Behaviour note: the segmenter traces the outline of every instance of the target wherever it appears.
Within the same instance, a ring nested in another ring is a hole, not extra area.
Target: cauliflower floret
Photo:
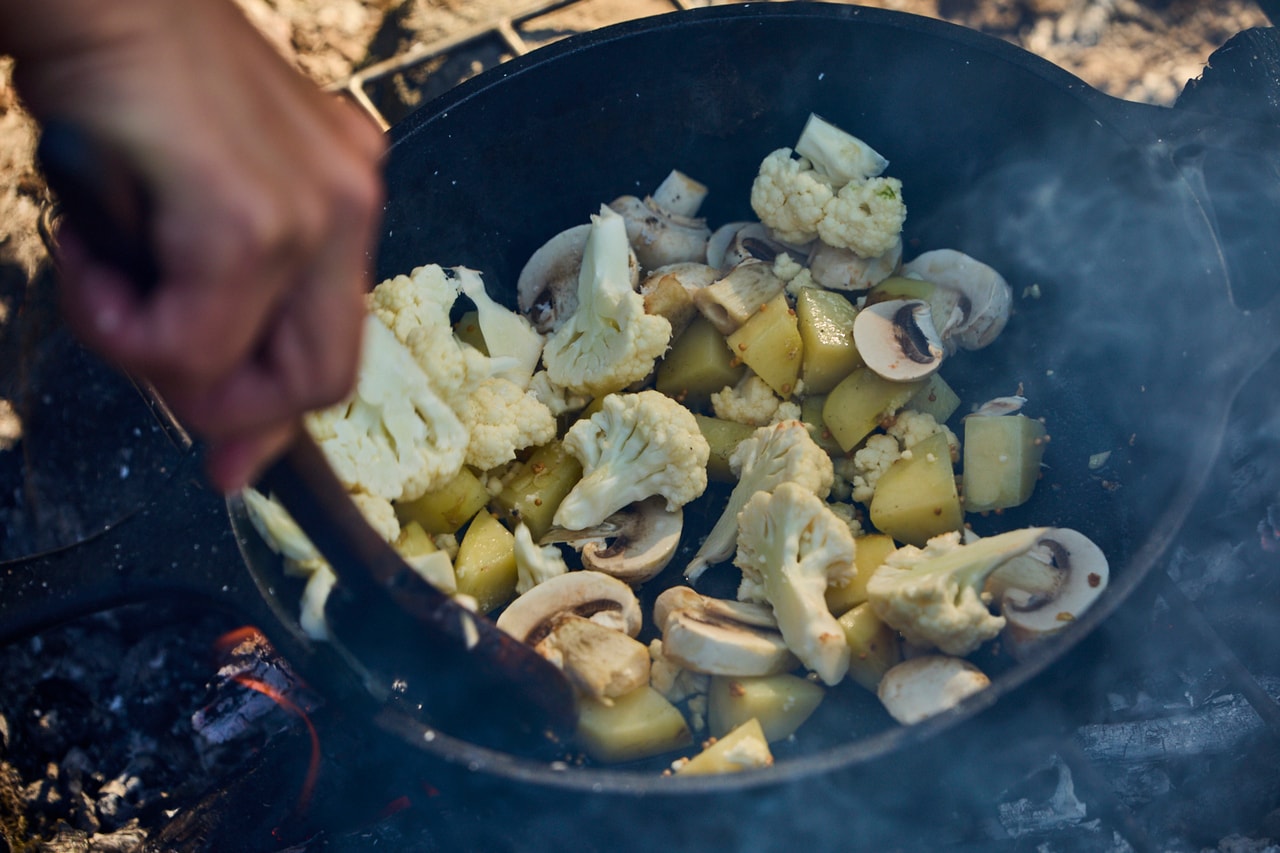
[[[711,393],[710,400],[716,417],[755,427],[765,426],[775,421],[775,416],[780,405],[783,401],[761,377],[748,371],[735,386],[727,386],[720,391]]]
[[[834,477],[833,465],[830,457],[813,439],[804,423],[793,420],[759,428],[739,443],[729,459],[730,470],[739,478],[720,517],[685,570],[685,576],[691,582],[696,581],[709,565],[727,560],[734,552],[738,535],[738,514],[757,491],[771,491],[784,482],[794,482],[823,499],[829,493]]]
[[[848,583],[854,575],[855,540],[847,525],[809,490],[792,482],[783,482],[772,493],[756,492],[744,507],[739,518],[740,530],[734,563],[744,572],[738,592],[739,600],[770,604],[784,640],[797,658],[829,685],[837,684],[847,672],[850,652],[844,631],[825,603],[825,593],[828,585]]]
[[[547,579],[567,573],[569,570],[561,552],[554,544],[540,547],[533,540],[531,532],[524,523],[519,523],[514,532],[514,552],[517,569],[516,593],[521,595]]]
[[[706,465],[711,450],[691,411],[658,391],[647,390],[632,394],[612,394],[604,398],[600,411],[572,425],[563,439],[563,447],[583,464],[583,476],[558,507],[553,523],[569,530],[579,530],[596,525],[623,507],[657,494],[666,498],[669,511],[684,505],[702,494],[707,484]]]
[[[940,432],[945,433],[953,462],[959,458],[960,445],[958,437],[945,424],[941,424],[930,414],[909,409],[902,409],[887,427],[887,433],[897,439],[902,450],[907,450],[920,442]]]
[[[793,159],[791,148],[781,148],[772,152],[762,161],[751,189],[750,204],[762,223],[769,227],[779,241],[796,245],[804,245],[813,241],[818,235],[818,226],[824,214],[824,207],[835,195],[836,190],[828,179],[814,170],[812,164],[805,158]]]
[[[556,385],[550,378],[545,370],[540,370],[534,374],[530,382],[528,390],[556,416],[572,412],[580,411],[590,403],[590,396],[576,393],[562,386]]]
[[[841,502],[828,502],[827,507],[833,514],[844,522],[855,539],[865,533],[860,517],[852,504]]]
[[[865,258],[878,257],[893,249],[898,242],[906,215],[906,207],[902,199],[901,181],[895,178],[880,177],[846,184],[824,207],[823,216],[817,224],[817,234],[824,244],[837,248],[846,248]]]
[[[629,268],[629,247],[624,219],[605,205],[598,215],[593,217],[578,282],[578,307],[572,316],[549,337],[542,356],[551,382],[577,392],[598,396],[619,390],[649,375],[657,358],[666,350],[672,331],[670,322],[664,317],[646,314],[643,297],[632,289]]]
[[[795,277],[787,281],[785,288],[786,293],[794,299],[799,295],[800,291],[809,288],[821,288],[821,285],[814,280],[811,272],[807,267],[798,273]]]
[[[868,437],[863,447],[854,453],[853,457],[839,460],[836,464],[839,471],[850,483],[852,499],[864,504],[869,504],[874,494],[876,486],[880,478],[889,467],[901,457],[901,449],[898,441],[894,436],[878,433]]]
[[[650,675],[650,686],[659,692],[672,703],[678,703],[709,692],[711,675],[687,670],[664,653],[662,639],[653,639],[648,646],[651,658]]]
[[[401,532],[401,527],[393,506],[389,500],[376,495],[358,492],[350,495],[352,500],[371,527],[388,543],[395,543]]]
[[[771,425],[786,421],[801,420],[802,410],[799,404],[793,401],[784,401],[779,404],[769,423]],[[798,379],[797,385],[803,385]]]
[[[468,443],[467,431],[459,419],[437,394],[409,352],[378,318],[370,316],[366,321],[360,367],[354,396],[341,404],[308,414],[304,421],[348,492],[364,492],[390,501],[413,500],[450,480],[461,468]]]
[[[409,276],[396,276],[377,285],[368,297],[369,309],[409,351],[430,383],[432,390],[456,412],[460,411],[466,399],[474,389],[491,376],[513,367],[517,362],[511,358],[491,358],[455,337],[450,321],[450,312],[459,292],[459,283],[437,264],[415,268]]]
[[[888,162],[858,138],[811,114],[796,145],[794,160],[790,148],[775,149],[762,161],[752,187],[751,204],[760,219],[780,241],[803,245],[819,239],[828,246],[852,250],[863,258],[874,258],[896,249],[906,213],[899,179],[879,177]]]
[[[792,258],[788,252],[781,252],[775,257],[772,270],[774,275],[779,279],[785,282],[790,282],[807,270],[802,263]]]
[[[541,356],[544,340],[527,318],[490,299],[479,272],[456,266],[453,270],[461,290],[475,304],[482,336],[490,357],[512,360],[511,367],[502,369],[496,374],[511,381],[523,389],[527,389]]]
[[[466,463],[482,470],[488,470],[515,459],[517,450],[548,443],[556,436],[556,422],[553,413],[533,395],[506,378],[495,376],[482,383],[467,399],[462,408],[461,419],[470,436],[465,459]]]
[[[907,642],[926,647],[935,647],[950,655],[964,656],[999,634],[1005,624],[1005,617],[991,613],[982,589],[988,577],[1000,566],[1034,547],[1046,530],[1042,528],[1025,528],[962,544],[960,534],[952,532],[929,539],[924,549],[905,546],[892,553],[868,581],[867,592],[872,609],[881,620],[902,633]]]

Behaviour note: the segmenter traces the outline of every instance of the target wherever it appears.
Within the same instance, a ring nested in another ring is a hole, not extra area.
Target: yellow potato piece
[[[762,768],[773,765],[773,758],[760,723],[753,718],[740,725],[732,731],[707,746],[697,755],[677,766],[675,773],[682,775],[705,775],[738,772],[745,770]]]
[[[733,676],[713,676],[708,695],[708,721],[711,735],[720,737],[751,719],[759,720],[768,742],[775,742],[790,736],[810,717],[825,696],[825,690],[820,684],[788,673],[775,675],[747,677]]]
[[[857,574],[847,583],[840,586],[828,586],[825,596],[830,612],[837,615],[844,613],[867,600],[866,585],[870,577],[883,563],[885,558],[898,547],[892,537],[884,534],[868,534],[856,538],[855,565]]]
[[[828,392],[846,376],[863,363],[853,340],[852,327],[857,310],[849,300],[839,293],[815,288],[803,288],[796,299],[796,312],[802,344],[802,375],[806,394],[819,394]]]
[[[965,511],[978,512],[1018,506],[1030,498],[1038,478],[1045,447],[1046,428],[1039,421],[1017,414],[998,416],[972,416],[964,419],[963,481]]]
[[[865,367],[855,370],[838,383],[827,396],[822,411],[823,423],[844,452],[851,450],[885,420],[902,407],[924,385],[924,380],[909,382],[890,382]]]
[[[476,475],[470,469],[463,467],[451,481],[439,489],[428,493],[415,500],[396,504],[396,512],[402,526],[415,521],[427,532],[435,534],[447,534],[456,532],[489,502],[489,494]]]
[[[795,312],[791,310],[784,295],[780,294],[764,305],[727,339],[731,352],[767,383],[773,391],[785,399],[794,393],[801,368],[803,347]]]
[[[560,441],[554,441],[533,451],[518,473],[494,499],[494,507],[514,526],[517,521],[523,521],[529,529],[535,541],[545,535],[552,525],[552,519],[561,502],[582,476],[582,467],[578,460],[566,451]]]
[[[843,629],[851,651],[849,675],[859,685],[874,692],[884,674],[902,659],[900,643],[896,632],[880,620],[866,601],[840,616],[838,621]]]
[[[515,596],[517,569],[514,551],[514,537],[491,512],[483,511],[474,518],[460,543],[454,566],[457,579],[457,592],[475,597],[480,612],[487,613],[505,604]]]
[[[597,761],[611,763],[638,760],[678,749],[692,743],[692,735],[681,712],[651,686],[645,686],[616,699],[610,707],[586,696],[579,701],[578,741],[588,756]]]
[[[737,480],[729,466],[728,460],[740,442],[755,431],[755,427],[735,422],[699,414],[695,414],[695,418],[702,433],[710,445],[710,454],[708,459],[707,470],[709,479],[720,482],[735,483]]]
[[[963,515],[946,435],[939,433],[919,442],[887,469],[878,482],[870,506],[871,521],[876,528],[900,541],[923,548],[929,538],[950,531],[959,530],[963,523]]]
[[[655,377],[655,388],[693,408],[707,406],[711,394],[738,383],[746,369],[745,365],[735,357],[727,345],[724,335],[704,317],[698,315],[675,341],[657,369]]]

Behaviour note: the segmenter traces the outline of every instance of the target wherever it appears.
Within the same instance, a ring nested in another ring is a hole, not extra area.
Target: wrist
[[[34,63],[80,55],[110,45],[126,44],[154,32],[168,7],[178,4],[142,0],[18,0],[0,0],[0,53],[12,56],[16,61]]]

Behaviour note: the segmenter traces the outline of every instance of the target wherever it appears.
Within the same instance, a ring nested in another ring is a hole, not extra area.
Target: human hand
[[[148,295],[88,254],[73,232],[64,235],[61,261],[65,317],[85,342],[124,369],[153,382],[183,423],[207,441],[209,479],[224,492],[243,486],[288,442],[302,412],[338,401],[348,393],[354,378],[382,192],[378,171],[383,136],[356,108],[318,90],[275,53],[228,0],[139,0],[105,5],[91,0],[53,0],[25,6],[51,18],[50,30],[28,28],[10,48],[19,60],[14,79],[35,116],[69,120],[122,156],[150,193],[153,206],[152,240],[159,269],[158,287]]]

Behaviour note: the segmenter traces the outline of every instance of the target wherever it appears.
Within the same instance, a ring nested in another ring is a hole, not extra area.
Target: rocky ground
[[[139,850],[150,826],[236,760],[193,728],[192,714],[210,699],[206,685],[215,680],[214,639],[234,625],[179,609],[160,608],[105,615],[0,652],[0,795],[0,853],[10,850]],[[1210,53],[1237,31],[1267,22],[1250,0],[1203,3],[1198,0],[870,0],[869,5],[939,17],[997,35],[1051,60],[1112,95],[1155,104],[1171,104],[1188,80],[1197,76]],[[321,85],[338,85],[359,69],[531,8],[528,0],[239,0],[247,13],[281,51]],[[30,280],[46,259],[37,229],[45,188],[32,165],[35,130],[8,83],[8,67],[0,64],[0,332],[25,297]],[[567,33],[673,8],[666,0],[582,0],[542,19],[529,39],[533,44]],[[455,77],[464,77],[485,63],[462,56],[452,67]],[[0,450],[5,447],[5,402],[0,392]],[[140,735],[135,725],[141,718],[155,735]],[[255,740],[236,747],[253,751]]]

